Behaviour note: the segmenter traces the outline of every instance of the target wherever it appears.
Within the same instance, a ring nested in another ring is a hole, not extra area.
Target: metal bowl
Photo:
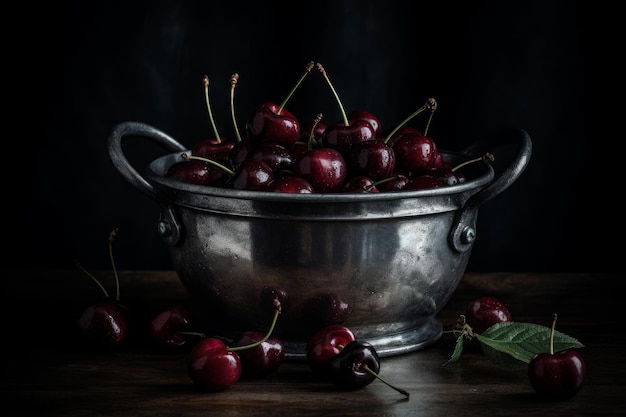
[[[169,250],[174,267],[191,296],[205,307],[228,332],[268,328],[272,317],[263,305],[263,294],[270,291],[287,295],[274,332],[284,340],[287,360],[306,358],[305,341],[312,333],[327,324],[340,323],[350,328],[359,339],[369,341],[382,357],[419,350],[441,338],[442,326],[436,316],[451,297],[465,271],[476,236],[476,218],[479,207],[511,185],[525,169],[531,155],[531,142],[527,133],[519,129],[504,130],[491,141],[475,144],[461,152],[440,151],[445,160],[456,163],[472,158],[489,147],[507,144],[518,146],[511,163],[498,176],[489,161],[473,165],[464,184],[424,190],[361,194],[336,193],[318,194],[290,194],[240,190],[194,185],[167,178],[164,172],[190,150],[157,128],[138,122],[123,122],[113,128],[107,143],[110,158],[123,177],[141,192],[155,200],[160,210],[158,230]],[[133,168],[123,153],[121,143],[124,137],[139,137],[156,142],[171,152],[152,161],[142,176]]]

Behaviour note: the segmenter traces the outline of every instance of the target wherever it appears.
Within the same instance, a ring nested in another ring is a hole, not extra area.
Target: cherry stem
[[[451,169],[453,172],[456,171],[461,168],[475,162],[486,160],[493,162],[495,159],[494,155],[488,152],[479,157],[463,162],[456,166]]]
[[[273,319],[270,327],[268,331],[263,338],[258,341],[248,345],[229,347],[228,350],[233,351],[239,351],[256,347],[268,340],[272,333],[275,327],[278,317],[281,312],[281,304],[279,300],[275,298],[274,301],[275,308]]]
[[[436,111],[437,107],[437,103],[434,98],[430,98],[429,97],[428,102],[430,106],[430,112],[424,132],[424,136],[427,136],[428,131],[435,111]]]
[[[377,186],[385,183],[399,178],[401,176],[397,175],[392,175],[394,176],[387,177],[374,182],[371,184],[364,187],[365,191],[368,191]]]
[[[326,80],[332,91],[337,101],[339,108],[340,109],[345,126],[349,126],[349,122],[343,105],[325,70],[321,64],[317,62],[317,67],[318,69],[322,74]]]
[[[557,315],[555,312],[553,315],[553,319],[552,323],[550,339],[550,353],[551,355],[554,354],[554,339],[555,327],[557,319]]]
[[[315,136],[314,131],[315,133],[315,129],[317,126],[321,121],[323,117],[323,113],[319,113],[315,118],[312,125],[307,144],[307,149],[310,150],[313,148],[313,144]]]
[[[221,143],[221,137],[218,132],[214,119],[210,103],[209,96],[209,79],[206,74],[203,78],[203,82],[205,98],[206,105],[214,134],[218,143]]]
[[[471,340],[475,335],[475,334],[472,327],[467,323],[466,316],[463,314],[461,314],[456,324],[456,329],[452,331],[455,332],[459,332],[463,335],[468,339]]]
[[[112,244],[117,234],[118,229],[116,228],[114,229],[113,229],[109,236],[109,255],[111,263],[115,277],[116,287],[116,301],[120,301],[120,293],[119,278],[117,269],[115,263],[112,250]]]
[[[197,336],[200,338],[205,338],[206,336],[206,334],[202,332],[185,331],[181,331],[180,334],[183,335]]]
[[[241,142],[242,139],[238,127],[236,120],[234,106],[234,93],[235,87],[238,81],[239,77],[238,73],[233,73],[230,78],[230,83],[231,91],[230,98],[231,116],[233,123],[235,131],[237,142]]]
[[[187,153],[183,153],[182,152],[181,157],[186,160],[197,160],[205,162],[221,169],[225,171],[231,177],[235,175],[235,172],[231,169],[220,163],[211,159],[193,155],[188,155]]]
[[[92,274],[88,271],[76,260],[75,263],[77,267],[80,270],[92,279],[100,288],[103,292],[106,298],[109,298],[109,294],[99,280]]]
[[[410,396],[409,392],[393,385],[384,379],[378,374],[372,370],[366,365],[364,365],[362,369],[378,379],[385,384],[391,388],[404,395],[408,398]]]
[[[296,90],[312,69],[314,65],[314,61],[310,61],[307,65],[305,71],[298,81],[281,104],[278,109],[277,114],[281,114],[281,113],[288,101],[292,96]]]
[[[436,108],[436,102],[433,98],[429,98],[426,103],[419,108],[413,113],[406,118],[389,133],[385,139],[383,143],[387,143],[394,134],[407,123],[412,119],[424,111],[430,108],[434,105]]]

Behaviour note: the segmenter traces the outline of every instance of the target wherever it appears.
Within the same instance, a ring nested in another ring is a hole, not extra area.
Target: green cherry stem
[[[210,103],[209,96],[209,78],[206,74],[203,78],[203,85],[204,89],[205,101],[208,113],[214,134],[218,143],[221,143],[221,137],[218,132],[214,119]]]
[[[555,328],[557,319],[557,315],[555,312],[553,315],[553,319],[551,328],[550,343],[550,354],[553,355],[554,353],[554,340]]]
[[[307,65],[305,71],[298,81],[281,104],[278,109],[277,114],[281,114],[282,111],[286,105],[288,101],[292,96],[296,90],[312,69],[314,65],[314,61],[310,61]]]
[[[434,98],[429,98],[428,101],[430,112],[424,132],[424,136],[427,136],[430,125],[435,111],[436,111],[437,107],[437,103]]]
[[[278,317],[281,312],[281,305],[279,300],[274,298],[274,304],[276,308],[274,312],[273,320],[269,329],[263,338],[251,344],[247,345],[231,347],[228,348],[229,351],[234,351],[234,352],[253,348],[258,346],[269,339],[275,327]]]
[[[197,160],[205,162],[225,171],[231,177],[235,175],[235,172],[231,169],[224,165],[218,162],[211,159],[193,155],[190,155],[186,153],[182,153],[180,157],[186,160]]]
[[[335,97],[342,115],[343,123],[344,121],[345,126],[349,126],[349,123],[347,115],[345,111],[345,109],[340,99],[325,70],[321,64],[317,62],[317,67],[324,77],[331,89],[331,90]]]
[[[235,87],[238,81],[239,77],[238,73],[233,73],[230,78],[230,102],[231,116],[235,131],[236,139],[239,143],[242,140],[236,119],[235,115],[234,102],[234,93]]]
[[[116,301],[120,301],[120,293],[119,278],[117,269],[115,263],[114,256],[113,258],[112,245],[113,241],[117,235],[117,233],[118,229],[116,228],[110,233],[109,240],[109,255],[111,263],[115,277],[116,287]]]
[[[372,183],[372,184],[365,186],[365,191],[369,191],[373,188],[385,183],[399,178],[399,176],[398,175],[394,175],[389,177],[381,179]]]
[[[363,365],[361,369],[362,369],[382,382],[389,387],[404,395],[408,398],[410,396],[409,392],[405,390],[395,386],[390,383],[383,378],[366,365]],[[337,347],[339,350],[343,350],[345,346],[346,345],[340,344],[338,344]]]
[[[109,294],[108,292],[97,278],[83,267],[76,259],[75,264],[79,270],[80,270],[93,280],[99,287],[103,292],[106,298],[109,298]]]
[[[186,331],[181,331],[180,333],[181,335],[185,335],[196,336],[200,338],[205,338],[206,336],[206,334],[202,332]]]
[[[319,113],[315,118],[312,125],[307,144],[307,149],[310,150],[313,148],[313,144],[315,141],[315,130],[316,126],[320,123],[323,117],[323,113]]]
[[[384,140],[386,144],[394,134],[407,123],[412,119],[424,111],[433,107],[436,107],[436,102],[434,98],[428,98],[427,102],[406,118],[399,124],[388,134]]]
[[[362,369],[382,382],[389,387],[404,395],[408,398],[410,396],[409,392],[393,385],[384,379],[378,374],[372,370],[366,365],[364,365]]]
[[[492,162],[496,159],[495,158],[494,155],[488,152],[479,157],[463,162],[456,166],[451,169],[453,172],[458,170],[459,169],[472,163],[484,160],[488,160]]]

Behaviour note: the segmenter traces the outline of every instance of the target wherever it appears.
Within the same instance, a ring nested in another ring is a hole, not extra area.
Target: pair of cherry
[[[331,324],[321,329],[309,338],[306,345],[306,353],[307,361],[314,373],[326,380],[332,381],[337,386],[343,389],[358,389],[370,384],[377,379],[409,398],[409,393],[405,390],[392,385],[380,376],[380,359],[376,350],[370,343],[358,340],[350,329],[340,324]]]
[[[229,341],[220,337],[206,337],[201,333],[189,331],[191,320],[188,310],[179,305],[173,305],[165,309],[153,318],[150,324],[150,334],[153,340],[161,346],[169,350],[176,350],[187,344],[191,337],[200,337],[188,353],[187,364],[188,375],[198,389],[205,391],[220,391],[228,389],[242,378],[262,378],[274,373],[282,364],[284,357],[284,344],[280,339],[272,334],[278,317],[281,312],[281,303],[277,296],[272,299],[273,317],[272,324],[267,332],[253,331],[243,331],[233,340]]]
[[[553,323],[549,351],[536,354],[529,362],[527,372],[530,383],[534,390],[543,398],[551,400],[565,400],[575,395],[582,387],[586,374],[586,364],[581,354],[575,349],[566,349],[558,352],[554,351],[553,339],[556,320],[555,314]],[[465,314],[465,320],[474,332],[481,334],[493,325],[502,322],[512,322],[511,314],[505,304],[495,297],[485,296],[471,301],[466,307]]]

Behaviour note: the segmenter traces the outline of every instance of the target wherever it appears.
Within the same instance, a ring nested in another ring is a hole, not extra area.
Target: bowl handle
[[[462,154],[475,155],[486,150],[502,145],[518,145],[518,150],[514,159],[490,184],[469,198],[464,206],[458,211],[449,236],[449,240],[452,247],[459,252],[465,252],[471,248],[476,236],[476,220],[478,208],[508,188],[522,174],[529,162],[532,151],[532,143],[530,137],[524,129],[502,129],[492,138],[477,142],[464,150]]]
[[[147,138],[162,146],[172,152],[183,152],[188,149],[165,133],[145,123],[128,121],[120,123],[114,127],[107,140],[107,149],[111,160],[118,171],[128,182],[140,191],[153,199],[159,204],[161,211],[161,218],[158,224],[158,232],[168,245],[175,245],[181,237],[181,225],[176,219],[173,206],[166,194],[149,182],[132,167],[124,154],[121,144],[122,139],[127,136],[133,136]]]

